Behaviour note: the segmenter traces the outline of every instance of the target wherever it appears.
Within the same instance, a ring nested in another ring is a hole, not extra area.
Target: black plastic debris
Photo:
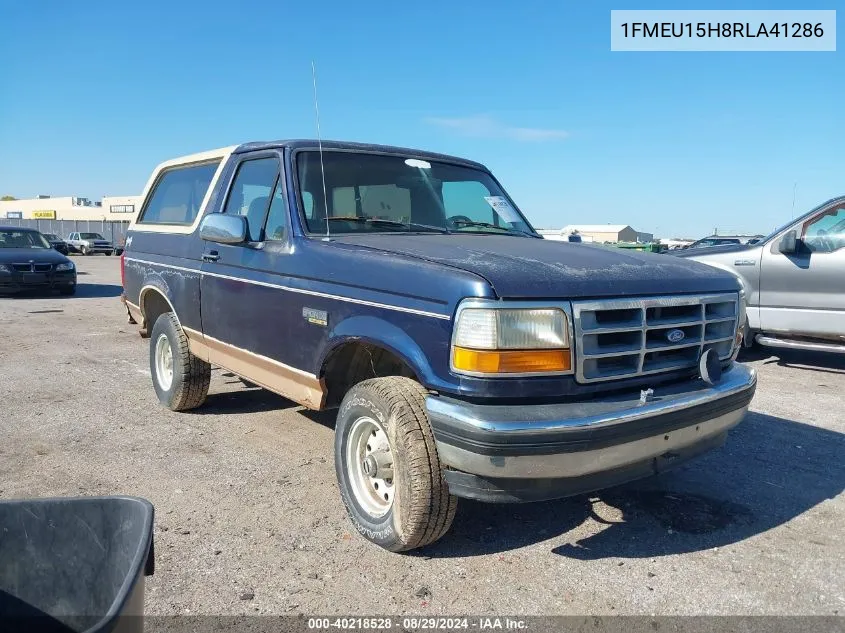
[[[154,573],[153,528],[154,508],[147,500],[128,497],[83,497],[0,501],[0,629],[5,633],[29,632],[70,633],[134,633],[143,630],[144,577]]]

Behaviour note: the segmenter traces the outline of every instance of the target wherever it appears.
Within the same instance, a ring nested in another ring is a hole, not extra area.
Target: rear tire
[[[368,380],[356,384],[344,397],[337,418],[335,445],[335,465],[341,496],[350,518],[357,530],[368,540],[390,551],[398,552],[423,547],[436,541],[447,532],[454,518],[458,499],[449,493],[425,409],[425,388],[409,378],[393,376]]]
[[[154,325],[150,339],[150,369],[154,388],[161,403],[174,411],[183,411],[198,407],[204,403],[208,392],[211,372],[209,364],[190,352],[187,338],[173,312],[168,312],[159,316]]]

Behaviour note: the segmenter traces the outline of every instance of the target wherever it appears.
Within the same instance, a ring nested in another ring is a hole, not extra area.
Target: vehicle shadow
[[[102,284],[80,283],[77,286],[76,294],[66,299],[85,298],[102,298],[119,297],[123,291],[122,286],[114,284]]]
[[[462,500],[452,530],[440,541],[420,551],[420,555],[435,557],[470,556],[504,552],[564,535],[590,519],[607,526],[585,538],[575,539],[551,549],[557,555],[582,560],[609,558],[644,558],[704,550],[737,542],[784,524],[827,499],[835,497],[845,489],[845,434],[759,413],[752,413],[731,433],[725,446],[675,471],[608,490],[563,500],[522,505],[487,505]],[[602,502],[616,510],[594,510],[595,503]]]
[[[806,351],[774,348],[768,348],[760,346],[756,346],[749,350],[743,350],[739,358],[741,362],[761,361],[765,364],[776,364],[781,367],[792,368],[825,373],[845,374],[845,355],[835,353]]]
[[[297,408],[301,405],[260,387],[249,388],[243,387],[235,391],[209,393],[204,405],[192,411],[193,413],[202,415],[217,414],[241,414],[265,412]]]
[[[68,296],[61,295],[58,290],[27,290],[8,295],[9,298],[18,300],[33,299],[59,299],[65,301],[71,301],[77,299],[104,298],[119,297],[123,291],[122,286],[113,284],[104,284],[86,283],[82,282],[77,285],[76,294]],[[1,295],[5,298],[7,295]]]

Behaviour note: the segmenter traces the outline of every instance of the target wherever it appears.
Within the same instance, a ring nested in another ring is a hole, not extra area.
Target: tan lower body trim
[[[123,301],[129,313],[135,321],[139,324],[143,324],[143,315],[140,307],[126,300]]]
[[[210,363],[224,368],[273,392],[314,410],[321,410],[325,404],[326,392],[324,382],[316,376],[289,366],[264,356],[236,347],[183,326],[183,330],[188,338],[191,352]]]

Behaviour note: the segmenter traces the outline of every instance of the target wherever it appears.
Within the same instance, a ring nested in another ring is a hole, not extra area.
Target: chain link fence
[[[99,233],[114,244],[119,246],[123,246],[130,221],[82,220],[21,219],[20,219],[1,219],[1,225],[36,229],[42,233],[54,234],[65,240],[73,232],[90,232]]]

